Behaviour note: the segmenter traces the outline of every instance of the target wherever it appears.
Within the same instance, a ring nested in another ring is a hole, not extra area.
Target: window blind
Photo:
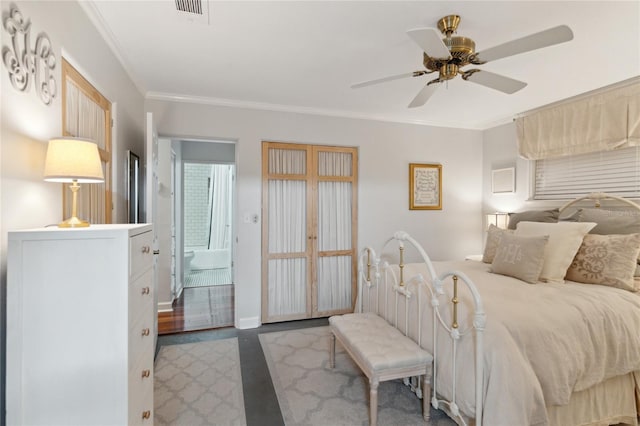
[[[535,167],[534,199],[542,200],[559,199],[571,199],[594,192],[604,192],[623,197],[640,198],[640,147],[634,146],[628,148],[577,155],[536,160]]]

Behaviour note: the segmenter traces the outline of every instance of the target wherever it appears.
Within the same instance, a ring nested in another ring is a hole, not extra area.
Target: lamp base
[[[88,227],[90,226],[89,222],[78,218],[74,216],[64,221],[59,223],[58,226],[60,228],[69,228]]]

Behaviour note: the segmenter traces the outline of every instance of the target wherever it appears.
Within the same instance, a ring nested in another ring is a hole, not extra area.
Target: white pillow
[[[515,234],[523,236],[538,236],[549,235],[548,243],[545,249],[544,262],[540,276],[541,281],[553,283],[564,283],[564,278],[568,269],[580,247],[585,236],[590,230],[596,226],[596,223],[586,222],[564,222],[552,223],[530,222],[523,221],[518,223]]]

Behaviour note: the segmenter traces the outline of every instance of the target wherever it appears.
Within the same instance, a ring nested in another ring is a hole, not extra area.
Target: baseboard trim
[[[257,328],[261,326],[260,317],[256,316],[256,317],[243,318],[239,318],[238,320],[237,327],[235,328],[242,329],[250,329]]]
[[[158,312],[172,312],[173,310],[172,306],[172,302],[159,302],[157,308]]]

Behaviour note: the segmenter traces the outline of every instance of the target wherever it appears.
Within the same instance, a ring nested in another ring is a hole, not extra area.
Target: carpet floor
[[[179,425],[183,426],[212,425],[246,425],[246,421],[238,343],[238,338],[216,340],[166,346],[161,347],[156,360],[154,388],[155,425]]]
[[[329,327],[317,327],[295,330],[260,334],[260,340],[279,403],[285,425],[335,426],[342,425],[368,425],[368,380],[340,345],[336,342],[336,362],[335,369],[329,369]],[[421,401],[400,380],[381,382],[378,389],[378,424],[383,425],[425,425],[421,410]],[[427,426],[456,426],[454,422],[441,411],[431,409],[431,419]]]

